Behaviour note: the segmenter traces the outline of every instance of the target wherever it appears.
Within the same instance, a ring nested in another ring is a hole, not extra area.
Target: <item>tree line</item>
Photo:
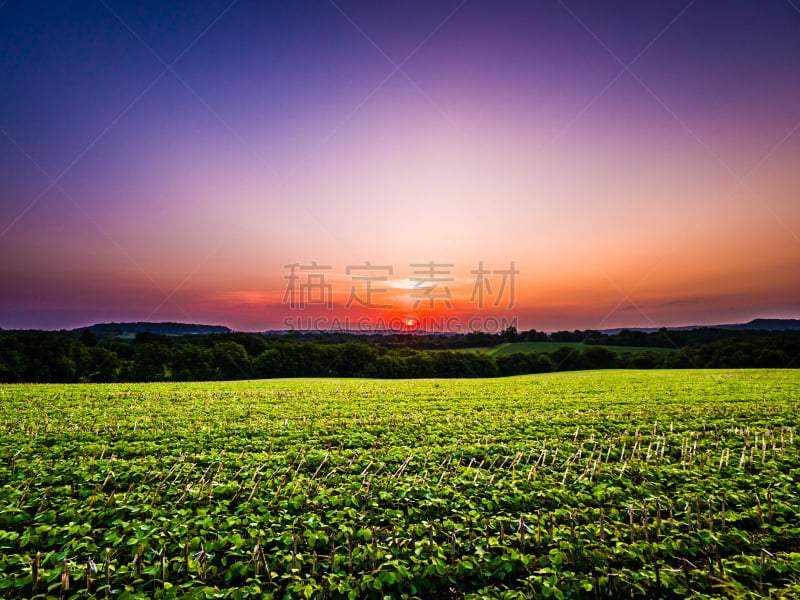
[[[390,336],[351,339],[340,334],[265,335],[238,333],[173,336],[143,332],[130,341],[100,337],[86,329],[78,335],[38,331],[5,331],[0,334],[0,382],[112,382],[222,380],[285,377],[366,377],[373,378],[486,377],[585,369],[632,368],[678,368],[797,367],[800,360],[800,334],[796,332],[762,335],[740,332],[708,342],[685,346],[673,352],[647,350],[619,353],[608,347],[596,344],[579,347],[563,346],[553,351],[516,353],[493,356],[477,352],[442,349],[442,336],[394,336],[409,338],[407,344]],[[505,339],[521,335],[507,330]],[[494,344],[503,339],[493,334]],[[419,349],[428,344],[434,349]]]

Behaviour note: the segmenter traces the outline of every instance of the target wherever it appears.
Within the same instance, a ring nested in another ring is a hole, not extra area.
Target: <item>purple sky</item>
[[[659,3],[567,1],[502,2],[122,2],[118,0],[47,2],[8,0],[0,10],[0,328],[73,327],[103,321],[145,320],[219,323],[246,330],[279,329],[288,317],[322,314],[350,317],[453,315],[517,316],[521,327],[542,329],[672,325],[800,316],[800,8],[796,2],[664,1]],[[324,274],[333,291],[333,309],[289,307],[284,301],[289,263],[331,265]],[[452,306],[414,307],[407,284],[417,263],[451,264]],[[519,271],[512,308],[471,303],[478,261],[498,271],[514,262]],[[364,285],[346,269],[366,262],[393,266],[382,301],[392,309],[343,306],[351,292]]]

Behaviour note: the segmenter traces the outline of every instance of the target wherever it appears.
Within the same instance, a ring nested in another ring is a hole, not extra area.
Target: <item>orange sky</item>
[[[500,9],[484,4],[410,3],[384,9],[356,2],[340,11],[236,6],[216,22],[214,3],[202,3],[166,28],[157,6],[119,13],[125,28],[101,6],[44,14],[20,2],[4,6],[1,36],[5,94],[0,99],[0,326],[61,328],[102,321],[167,320],[222,324],[245,330],[279,329],[295,318],[422,318],[408,296],[413,263],[452,263],[452,309],[438,302],[432,312],[439,317],[515,319],[520,329],[562,329],[726,323],[758,317],[800,317],[800,15],[790,7],[701,2],[688,9],[661,2],[606,11],[594,3],[575,3],[572,12],[535,3]],[[284,264],[328,264],[335,308],[287,306]],[[344,308],[353,281],[345,269],[365,262],[393,267],[385,299],[392,309]],[[470,303],[478,261],[496,270],[514,263],[519,271],[512,308]],[[65,23],[94,33],[76,42]],[[169,61],[181,56],[167,74],[155,54]]]

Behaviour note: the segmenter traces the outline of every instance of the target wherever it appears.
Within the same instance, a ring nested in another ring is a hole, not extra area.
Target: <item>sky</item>
[[[61,329],[112,321],[174,321],[225,325],[240,330],[400,327],[437,329],[592,329],[742,322],[758,317],[800,318],[800,2],[718,0],[596,2],[591,0],[480,1],[160,1],[84,0],[0,2],[0,327]]]

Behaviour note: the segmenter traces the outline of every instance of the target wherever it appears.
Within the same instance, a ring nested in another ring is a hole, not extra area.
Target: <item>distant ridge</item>
[[[236,331],[226,326],[170,322],[112,322],[110,323],[100,323],[68,330],[69,334],[78,335],[87,330],[101,337],[133,337],[138,333],[146,332],[150,333],[175,336],[190,335],[200,335],[214,333],[232,333]],[[695,325],[664,327],[663,329],[674,331],[688,331],[698,329],[721,329],[735,331],[800,331],[800,319],[758,318],[745,323],[739,323],[712,325]],[[660,331],[659,327],[620,327],[599,330],[602,334],[615,335],[623,331],[636,331],[650,333]],[[272,330],[259,332],[263,334],[288,334],[289,330]],[[396,334],[396,331],[368,331],[363,334]],[[360,333],[351,331],[343,331],[339,333]],[[315,333],[332,333],[324,330]],[[424,335],[426,332],[412,332]],[[13,332],[0,328],[0,331]]]
[[[184,335],[199,335],[213,333],[226,333],[233,332],[229,327],[218,325],[194,324],[167,322],[154,323],[150,322],[133,322],[113,323],[96,324],[71,330],[74,333],[81,333],[87,330],[99,336],[128,336],[144,332],[158,334],[179,336]]]
[[[732,324],[715,326],[716,328],[738,330],[767,330],[772,331],[795,330],[800,330],[800,320],[796,319],[756,319],[744,324]]]
[[[722,329],[738,331],[756,331],[760,330],[775,331],[800,330],[800,319],[774,319],[758,318],[746,323],[711,325],[692,325],[686,326],[666,327],[667,330],[682,331],[687,331],[697,329]],[[600,330],[602,333],[615,334],[625,330],[631,331],[654,332],[661,330],[657,327],[647,328],[633,328],[617,328]]]
[[[218,333],[230,333],[235,331],[228,327],[220,325],[194,324],[170,322],[128,322],[116,323],[112,322],[95,324],[71,330],[71,332],[80,333],[85,330],[89,330],[96,334],[109,336],[134,335],[140,332],[145,332],[169,335],[184,335]],[[778,319],[758,318],[745,323],[724,324],[716,325],[694,325],[666,327],[667,330],[686,331],[705,328],[735,330],[741,331],[752,330],[782,331],[791,330],[800,330],[800,319]],[[628,328],[616,328],[599,330],[603,333],[616,334],[624,330],[632,331],[653,332],[659,331],[659,327],[643,328],[630,327]],[[289,333],[282,330],[273,330],[265,333]],[[393,331],[388,331],[384,333],[398,333]]]

